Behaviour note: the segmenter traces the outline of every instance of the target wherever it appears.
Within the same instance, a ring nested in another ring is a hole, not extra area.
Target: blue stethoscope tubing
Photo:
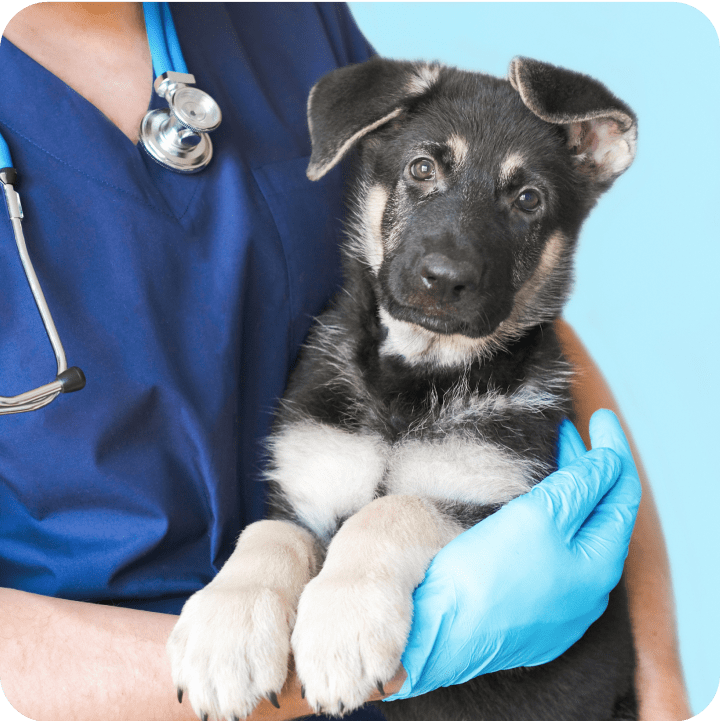
[[[170,70],[180,73],[188,72],[181,50],[171,13],[167,2],[143,2],[143,8],[149,46],[151,53],[154,73],[156,77],[160,76]]]
[[[30,391],[11,397],[0,396],[0,415],[36,410],[48,404],[60,394],[82,389],[85,385],[85,376],[79,367],[68,367],[64,349],[27,250],[22,225],[23,213],[19,195],[15,189],[18,174],[13,165],[9,147],[0,133],[0,180],[19,255],[32,293],[56,358],[57,372],[55,380]],[[194,83],[194,77],[188,74],[169,7],[168,2],[143,2],[143,9],[154,74],[157,78],[154,89],[158,90],[158,81],[165,81],[162,90],[172,108],[173,95],[180,89],[186,89]],[[196,172],[206,165],[212,155],[212,146],[205,138],[205,126],[196,131],[191,122],[178,121],[172,116],[164,125],[175,124],[185,135],[173,146],[170,142],[169,152],[183,151],[183,138],[201,136],[201,141],[210,145],[210,152],[205,154],[202,166],[197,163],[192,169],[179,168],[171,164],[166,166],[181,172]],[[192,108],[196,107],[200,96],[210,98],[193,87],[189,103]],[[145,148],[157,162],[165,165],[164,159],[143,144]],[[169,141],[161,140],[160,149],[161,154]],[[218,118],[214,128],[219,124],[219,109],[215,109]],[[177,131],[174,126],[171,130],[177,135]]]
[[[12,167],[12,161],[8,145],[0,133],[0,167],[4,168],[7,167]]]

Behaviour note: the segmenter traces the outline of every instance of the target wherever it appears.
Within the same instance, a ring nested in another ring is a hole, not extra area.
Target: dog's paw
[[[306,701],[317,712],[340,716],[361,706],[375,691],[392,678],[398,669],[409,631],[412,614],[412,599],[388,582],[370,578],[354,579],[335,574],[324,577],[322,573],[307,585],[300,598],[297,620],[291,637],[297,675],[304,688]]]
[[[287,674],[291,620],[294,612],[276,591],[260,587],[242,588],[211,585],[192,596],[185,605],[179,620],[172,632],[167,645],[173,677],[180,699],[187,698],[198,716],[204,721],[208,718],[230,721],[248,716],[262,698],[266,698],[276,705]]]

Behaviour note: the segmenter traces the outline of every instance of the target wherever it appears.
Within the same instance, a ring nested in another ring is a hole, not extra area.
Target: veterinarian
[[[0,47],[0,129],[18,169],[28,247],[69,359],[83,368],[88,385],[40,410],[0,417],[0,680],[9,701],[33,719],[191,719],[193,710],[175,699],[164,644],[186,597],[209,581],[226,559],[242,526],[263,516],[264,498],[257,472],[271,413],[308,326],[338,285],[342,171],[315,184],[304,178],[309,148],[304,106],[311,85],[337,65],[365,60],[372,52],[342,5],[173,5],[172,14],[187,68],[222,109],[222,125],[213,133],[214,155],[198,174],[179,174],[150,159],[137,145],[146,109],[164,107],[165,101],[151,93],[151,59],[141,5],[132,3],[45,3],[27,7],[10,22]],[[410,675],[385,692],[418,693],[486,670],[545,662],[565,649],[601,611],[607,591],[597,579],[616,578],[626,550],[614,540],[628,533],[633,519],[612,517],[604,505],[583,525],[604,490],[631,488],[636,474],[621,431],[608,413],[593,420],[593,443],[616,449],[585,454],[575,430],[562,427],[561,472],[445,548],[416,592],[416,620],[404,660]],[[652,497],[646,483],[625,570],[637,643],[642,719],[660,721],[690,717],[677,652],[667,557]],[[0,225],[0,377],[4,396],[22,393],[55,371],[45,334],[16,253],[9,224]],[[616,406],[610,392],[569,326],[557,322],[565,350],[581,371],[575,391],[579,428],[586,429],[595,408]],[[469,584],[456,610],[448,606],[437,581],[458,567],[471,573],[482,559],[484,598]],[[568,581],[542,590],[534,567],[524,567],[508,546],[488,539],[488,535],[549,549],[543,573]],[[276,707],[263,702],[252,718],[282,719],[309,713],[292,678]],[[590,545],[583,564],[557,538],[594,520],[594,536],[610,553]],[[451,619],[473,643],[468,657],[440,619]],[[528,505],[548,522],[524,527]],[[558,535],[555,511],[565,515]],[[354,718],[378,717],[371,709]]]

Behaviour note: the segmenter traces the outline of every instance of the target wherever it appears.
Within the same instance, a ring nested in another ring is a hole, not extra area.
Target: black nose
[[[466,260],[453,259],[441,253],[433,252],[421,258],[419,269],[424,292],[429,295],[437,302],[457,302],[465,295],[476,290],[480,281],[481,269]]]

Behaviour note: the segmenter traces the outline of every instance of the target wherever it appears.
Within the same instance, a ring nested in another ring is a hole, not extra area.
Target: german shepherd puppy
[[[202,718],[233,719],[247,716],[262,697],[275,703],[286,678],[291,651],[309,705],[334,716],[356,709],[397,672],[411,625],[413,592],[436,553],[454,537],[554,471],[559,423],[571,413],[570,372],[553,329],[571,285],[573,253],[582,223],[601,193],[632,163],[637,142],[634,113],[598,82],[584,75],[521,57],[511,62],[508,81],[433,64],[376,60],[339,69],[322,78],[310,93],[308,115],[313,149],[307,175],[314,181],[329,171],[351,148],[358,150],[359,172],[351,197],[343,292],[315,324],[279,410],[269,446],[268,478],[274,492],[273,518],[247,527],[220,575],[188,601],[168,644],[175,683]],[[613,592],[608,610],[571,649],[547,665],[485,675],[466,684],[381,706],[388,719],[519,721],[635,719],[634,654],[622,584]]]

